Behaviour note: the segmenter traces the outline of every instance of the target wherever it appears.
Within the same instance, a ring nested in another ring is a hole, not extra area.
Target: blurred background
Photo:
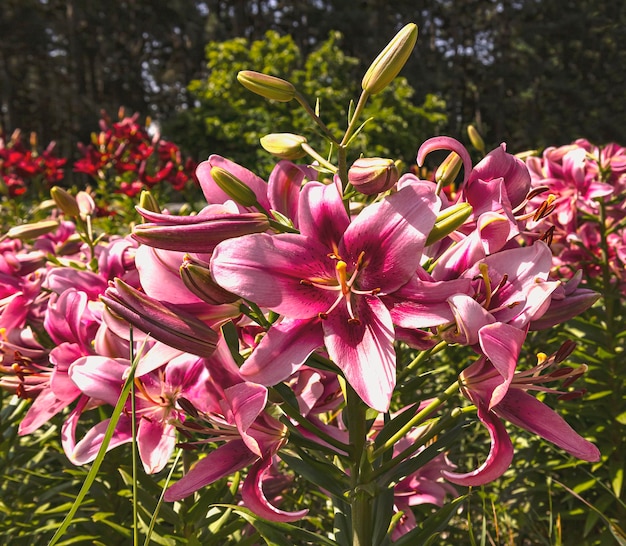
[[[591,0],[405,0],[385,1],[297,0],[129,0],[110,2],[83,0],[3,0],[0,16],[0,124],[6,135],[19,127],[24,133],[36,132],[41,143],[56,140],[58,153],[68,158],[76,155],[76,142],[88,141],[104,110],[115,119],[119,108],[150,118],[161,133],[199,161],[214,151],[246,163],[254,161],[259,136],[271,131],[300,131],[300,120],[292,104],[263,117],[263,101],[239,89],[234,76],[241,69],[262,70],[295,82],[313,105],[319,97],[322,117],[340,114],[343,121],[349,99],[355,98],[364,69],[403,24],[416,21],[420,33],[414,53],[401,75],[406,79],[389,91],[385,130],[375,138],[386,152],[411,162],[420,143],[434,134],[444,134],[465,140],[466,125],[475,124],[491,148],[506,141],[511,152],[564,144],[582,136],[596,143],[626,142],[626,50],[623,30],[626,26],[626,3]],[[355,94],[343,96],[351,84]]]

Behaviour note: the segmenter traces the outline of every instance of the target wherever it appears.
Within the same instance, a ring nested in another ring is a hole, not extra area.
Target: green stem
[[[434,425],[430,428],[412,444],[397,455],[377,468],[372,474],[371,479],[376,480],[380,476],[384,475],[388,471],[410,457],[429,442],[433,438],[447,428],[451,427],[459,418],[462,414],[475,411],[474,406],[468,406],[464,408],[456,408],[447,416],[441,419]]]
[[[372,455],[373,460],[381,456],[386,451],[390,449],[414,427],[420,424],[433,412],[442,404],[453,396],[458,390],[459,386],[458,381],[453,383],[442,393],[434,399],[425,407],[420,411],[409,421],[382,445],[375,449]]]
[[[338,144],[333,134],[319,117],[313,110],[304,97],[298,92],[296,92],[295,98],[302,107],[304,108],[307,113],[315,122],[329,140],[334,144]]]
[[[346,409],[348,420],[349,439],[351,446],[350,456],[352,460],[350,465],[351,485],[350,503],[351,507],[352,546],[372,546],[372,532],[373,516],[372,511],[373,495],[368,489],[372,468],[366,453],[367,436],[366,415],[366,406],[348,383],[346,389]]]
[[[447,345],[446,341],[441,341],[440,343],[433,347],[427,350],[420,352],[402,371],[398,373],[397,382],[400,383],[405,379],[407,375],[420,365],[426,358],[439,352],[444,349]]]

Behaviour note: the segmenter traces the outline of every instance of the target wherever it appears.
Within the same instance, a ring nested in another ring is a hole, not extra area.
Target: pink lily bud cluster
[[[624,273],[626,266],[626,209],[624,197],[626,189],[626,149],[614,143],[599,147],[581,138],[573,143],[563,146],[546,148],[541,155],[527,157],[526,161],[531,177],[531,186],[539,193],[531,200],[535,206],[547,209],[541,217],[527,226],[533,232],[551,228],[551,244],[560,274],[566,277],[573,276],[577,269],[582,269],[587,280],[601,276],[603,262],[608,264],[613,282],[617,285],[622,294],[626,294],[626,278]],[[606,237],[606,246],[601,240]]]
[[[38,183],[47,189],[64,178],[63,168],[68,159],[57,157],[55,149],[55,142],[50,142],[42,152],[37,151],[37,141],[35,133],[30,136],[30,147],[24,143],[21,132],[17,130],[8,138],[0,130],[0,193],[7,194],[11,199],[23,195],[29,187]]]
[[[121,109],[119,121],[113,123],[104,112],[100,121],[100,132],[92,134],[91,143],[87,145],[79,144],[79,150],[82,156],[73,165],[73,171],[86,174],[97,181],[105,180],[112,185],[116,193],[122,193],[132,197],[138,195],[142,190],[152,188],[159,184],[166,184],[177,191],[183,190],[188,184],[193,182],[193,172],[196,166],[192,158],[184,158],[178,146],[173,143],[161,138],[158,132],[152,135],[148,132],[148,126],[139,123],[139,113],[127,117]]]

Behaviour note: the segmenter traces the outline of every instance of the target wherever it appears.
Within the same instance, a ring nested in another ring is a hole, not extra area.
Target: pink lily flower
[[[516,360],[511,359],[504,365],[496,364],[483,356],[461,373],[459,379],[463,394],[476,405],[478,417],[488,429],[491,437],[491,448],[485,462],[476,469],[467,473],[441,472],[446,479],[459,485],[476,486],[485,484],[496,479],[504,473],[513,459],[513,446],[506,430],[500,419],[504,419],[553,443],[579,459],[591,462],[600,461],[600,453],[596,446],[580,436],[552,409],[526,392],[532,390],[558,394],[568,398],[579,396],[582,392],[567,392],[544,386],[548,382],[564,379],[567,386],[584,373],[585,366],[576,369],[565,367],[540,376],[540,373],[561,362],[573,349],[573,343],[563,347],[549,358],[542,354],[536,366],[526,371],[516,372]]]
[[[210,442],[225,442],[196,463],[187,474],[167,490],[164,499],[169,502],[182,499],[214,481],[250,466],[241,491],[244,504],[260,516],[270,520],[286,522],[299,520],[307,514],[307,510],[289,512],[281,510],[270,503],[263,490],[263,480],[271,469],[274,456],[286,441],[286,427],[265,411],[268,399],[267,388],[258,384],[244,381],[222,337],[214,354],[205,361],[209,374],[204,387],[210,392],[198,406],[189,399],[184,405],[196,419],[193,425],[187,426],[183,421],[178,424],[180,429],[207,437]],[[202,438],[201,443],[208,441]]]
[[[336,186],[310,182],[302,189],[299,216],[300,234],[256,234],[225,241],[216,247],[211,262],[211,272],[216,281],[224,288],[284,316],[283,320],[273,326],[241,368],[242,376],[268,386],[284,380],[295,372],[312,352],[324,344],[332,360],[343,372],[347,380],[366,403],[379,411],[387,411],[395,382],[394,332],[391,316],[380,297],[396,291],[409,281],[417,269],[427,236],[434,224],[439,203],[431,185],[411,185],[367,207],[351,222]]]
[[[193,355],[183,354],[156,370],[136,378],[135,404],[137,420],[137,442],[140,456],[147,474],[159,472],[168,463],[176,442],[176,427],[173,423],[186,417],[177,402],[182,397],[201,408],[209,393],[205,385],[209,375],[204,360]],[[100,448],[109,419],[98,423],[77,443],[75,437],[77,423],[82,411],[87,407],[88,397],[95,401],[116,405],[131,362],[125,359],[114,359],[95,355],[81,358],[73,363],[69,371],[69,376],[85,396],[72,412],[63,426],[62,433],[64,450],[71,461],[78,465],[92,461]],[[125,413],[121,417],[109,449],[131,441],[132,433],[129,401]]]

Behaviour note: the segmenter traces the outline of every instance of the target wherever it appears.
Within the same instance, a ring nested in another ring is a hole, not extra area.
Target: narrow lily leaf
[[[417,527],[404,535],[400,539],[393,543],[394,546],[411,546],[416,544],[425,545],[431,544],[433,539],[437,537],[439,533],[443,531],[461,503],[466,499],[467,495],[464,495],[455,499],[447,504],[425,520]]]
[[[55,546],[68,528],[95,480],[117,426],[131,389],[134,382],[134,376],[135,370],[140,359],[138,357],[133,360],[127,379],[124,384],[117,403],[114,409],[104,436],[101,446],[89,472],[71,508],[62,523],[53,536],[47,546]],[[140,349],[139,356],[143,352]]]
[[[394,488],[387,488],[374,498],[373,512],[376,516],[374,520],[373,531],[373,544],[381,545],[382,543],[388,539],[386,537],[390,522],[394,512]]]
[[[304,452],[300,449],[297,456],[291,455],[283,450],[279,455],[281,459],[293,470],[312,483],[323,489],[325,489],[338,498],[342,498],[349,486],[346,482],[346,476],[339,471],[335,466],[315,459]]]
[[[257,530],[270,546],[291,546],[298,543],[306,544],[307,543],[323,546],[338,546],[336,542],[331,540],[324,536],[289,524],[264,520],[255,515],[252,511],[235,505],[228,505],[220,504],[219,506],[230,508],[253,526]]]

